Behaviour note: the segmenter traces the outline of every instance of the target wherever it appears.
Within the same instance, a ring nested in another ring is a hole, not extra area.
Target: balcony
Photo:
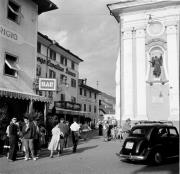
[[[55,101],[54,104],[54,106],[58,108],[72,110],[77,111],[81,111],[81,104],[68,101]]]

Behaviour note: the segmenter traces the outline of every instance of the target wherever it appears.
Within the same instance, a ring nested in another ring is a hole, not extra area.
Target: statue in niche
[[[160,57],[156,56],[152,57],[151,61],[148,62],[150,62],[152,67],[154,68],[153,73],[153,74],[156,78],[160,77],[161,73],[161,67],[163,63],[163,60],[162,55],[161,53]]]

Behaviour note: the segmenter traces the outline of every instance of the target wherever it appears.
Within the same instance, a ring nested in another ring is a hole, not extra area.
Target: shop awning
[[[31,100],[45,102],[50,102],[50,100],[46,98],[32,93],[28,93],[20,92],[13,90],[8,90],[7,88],[7,90],[0,88],[0,97],[15,98],[15,99],[26,100]]]

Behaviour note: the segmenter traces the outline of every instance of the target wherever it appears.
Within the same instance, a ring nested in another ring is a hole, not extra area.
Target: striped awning
[[[46,103],[50,102],[50,99],[46,98],[42,96],[37,95],[32,93],[28,93],[20,92],[12,90],[5,90],[0,88],[0,97],[13,98],[23,100],[31,100],[43,102],[48,102]]]

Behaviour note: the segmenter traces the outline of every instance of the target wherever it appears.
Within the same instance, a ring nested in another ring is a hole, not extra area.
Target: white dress
[[[54,127],[52,130],[52,137],[50,143],[48,147],[48,150],[60,150],[60,135],[62,134],[59,128],[58,127]]]

